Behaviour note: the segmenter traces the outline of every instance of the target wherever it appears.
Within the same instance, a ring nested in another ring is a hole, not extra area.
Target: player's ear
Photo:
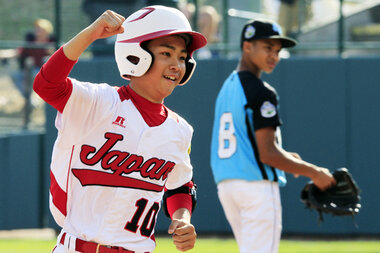
[[[244,41],[242,47],[243,52],[249,52],[251,51],[253,46],[253,42],[248,41]]]

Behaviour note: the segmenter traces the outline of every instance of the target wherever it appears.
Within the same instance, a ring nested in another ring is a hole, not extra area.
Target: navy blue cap
[[[293,39],[282,35],[281,27],[276,23],[272,21],[266,20],[265,21],[261,20],[253,20],[243,26],[241,37],[241,48],[244,41],[249,41],[263,39],[278,39],[282,41],[282,48],[288,48],[293,47],[298,43]]]

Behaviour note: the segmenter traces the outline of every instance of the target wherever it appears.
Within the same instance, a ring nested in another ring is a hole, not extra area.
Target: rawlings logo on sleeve
[[[124,176],[133,172],[139,172],[142,177],[158,180],[164,180],[167,178],[168,174],[174,167],[176,163],[157,158],[151,158],[145,161],[143,156],[117,150],[111,150],[116,143],[123,140],[123,136],[115,133],[106,133],[105,137],[107,140],[102,147],[98,150],[94,147],[88,145],[84,145],[81,147],[80,158],[83,163],[87,165],[92,166],[100,162],[101,166],[104,170],[111,170],[113,173],[99,171],[88,169],[72,169],[73,173],[79,180],[83,186],[94,185],[98,185],[116,187],[121,187],[143,189],[150,191],[154,191],[158,192],[162,191],[164,186],[158,185],[138,179]]]

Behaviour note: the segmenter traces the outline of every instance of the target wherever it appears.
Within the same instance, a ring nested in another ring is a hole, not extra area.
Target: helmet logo
[[[146,10],[146,12],[145,12],[141,15],[135,19],[134,19],[128,22],[132,22],[142,19],[149,14],[155,10],[155,8],[149,7],[145,7],[147,8],[143,8],[142,10]]]

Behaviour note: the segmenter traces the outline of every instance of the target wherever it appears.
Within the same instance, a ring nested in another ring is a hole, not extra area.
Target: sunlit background
[[[213,52],[200,52],[197,58],[220,57],[238,57],[239,51],[239,27],[248,20],[254,18],[268,18],[278,21],[287,35],[297,39],[301,43],[290,53],[295,54],[316,55],[336,55],[371,54],[378,53],[380,49],[380,0],[300,0],[296,7],[290,7],[283,4],[278,0],[264,0],[260,1],[244,0],[220,0],[176,1],[172,0],[158,1],[120,1],[50,0],[35,0],[31,1],[15,0],[0,0],[0,133],[4,133],[28,129],[43,130],[45,121],[43,111],[43,102],[30,91],[30,86],[34,76],[33,66],[29,66],[29,70],[20,68],[18,53],[21,47],[47,47],[52,50],[66,41],[87,25],[106,8],[114,9],[127,16],[133,11],[145,4],[164,4],[177,7],[187,14],[194,28],[198,30],[208,28],[213,37],[209,41],[209,47]],[[44,18],[50,20],[54,27],[53,36],[58,40],[53,43],[43,44],[29,43],[25,41],[25,34],[33,29],[33,24],[36,18]],[[112,38],[107,40],[94,44],[84,57],[94,57],[113,53]],[[201,18],[205,6],[212,6],[215,11],[213,25],[208,21],[195,22]],[[15,82],[22,82],[28,94],[22,95]],[[27,72],[21,79],[16,75],[21,71]],[[284,52],[282,56],[287,57],[289,53]],[[288,13],[288,17],[284,17],[284,13]]]

